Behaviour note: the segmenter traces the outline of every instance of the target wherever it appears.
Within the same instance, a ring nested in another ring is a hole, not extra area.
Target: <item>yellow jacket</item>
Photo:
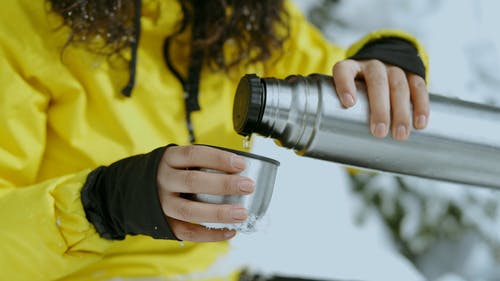
[[[168,70],[162,59],[162,44],[166,36],[172,33],[181,14],[177,0],[143,1],[142,32],[138,53],[137,80],[132,98],[124,98],[119,92],[128,80],[128,67],[113,64],[105,58],[89,53],[84,48],[68,47],[61,57],[61,51],[69,32],[68,28],[56,29],[59,23],[56,16],[47,14],[44,0],[10,0],[0,10],[0,280],[105,280],[116,277],[164,276],[184,280],[218,280],[226,274],[211,269],[215,261],[222,259],[228,250],[228,243],[185,243],[181,245],[176,241],[156,240],[143,236],[128,236],[124,241],[112,241],[101,238],[86,218],[80,200],[80,191],[88,173],[100,165],[106,165],[128,156],[147,152],[170,143],[187,144],[189,139],[185,124],[184,106],[182,86]],[[399,36],[413,41],[421,52],[423,50],[411,36],[395,31],[385,31],[371,34],[346,51],[327,42],[292,5],[286,4],[291,14],[291,36],[280,59],[276,62],[238,69],[229,74],[215,73],[206,68],[202,69],[199,100],[202,110],[193,113],[192,120],[198,142],[243,150],[242,138],[233,131],[231,119],[233,96],[239,78],[249,71],[264,76],[284,77],[290,74],[330,73],[333,64],[358,50],[369,41],[382,36]],[[176,66],[185,66],[181,50],[177,50],[181,55],[173,57]]]

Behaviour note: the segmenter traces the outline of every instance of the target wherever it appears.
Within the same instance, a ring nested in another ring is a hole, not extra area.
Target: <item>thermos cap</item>
[[[241,78],[237,88],[233,108],[233,124],[235,131],[239,134],[246,136],[256,132],[261,121],[265,105],[265,99],[264,88],[261,80],[256,74],[247,74]]]

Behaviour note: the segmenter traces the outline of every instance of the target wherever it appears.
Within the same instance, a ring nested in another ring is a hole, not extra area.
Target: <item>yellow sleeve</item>
[[[88,170],[74,175],[70,175],[41,183],[27,186],[6,186],[2,184],[0,191],[0,211],[2,215],[0,219],[0,271],[4,280],[55,280],[68,275],[92,263],[99,261],[102,253],[112,242],[100,238],[93,227],[86,219],[80,200],[80,190],[88,172]],[[2,174],[4,170],[2,165]]]
[[[272,77],[283,78],[289,75],[294,74],[307,75],[313,73],[319,73],[331,75],[333,66],[337,62],[352,56],[358,52],[365,45],[372,41],[386,37],[396,37],[407,40],[415,46],[424,65],[426,70],[426,81],[428,78],[428,57],[424,48],[415,37],[401,30],[380,30],[369,33],[346,49],[343,48],[328,41],[317,28],[310,23],[293,3],[286,1],[286,8],[290,17],[290,35],[284,45],[282,50],[266,63],[264,67],[264,75]]]
[[[3,24],[0,28],[0,246],[0,270],[2,280],[55,280],[100,259],[101,254],[111,242],[100,238],[91,224],[87,221],[80,199],[80,191],[90,170],[87,170],[42,182],[37,181],[38,169],[42,165],[46,143],[48,118],[47,109],[50,103],[50,97],[40,81],[29,74],[29,58],[42,54],[32,54],[25,46],[13,43],[14,40],[23,40],[23,35],[10,40],[7,36],[15,33],[16,29],[9,31]]]

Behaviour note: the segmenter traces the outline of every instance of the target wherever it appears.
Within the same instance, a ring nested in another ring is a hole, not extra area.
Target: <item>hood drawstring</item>
[[[169,69],[182,85],[184,93],[185,111],[185,118],[190,140],[190,143],[195,143],[196,139],[195,140],[194,130],[191,119],[191,112],[198,111],[201,109],[198,101],[199,89],[199,85],[203,60],[203,53],[201,50],[194,48],[194,43],[201,35],[201,26],[196,23],[196,17],[194,23],[193,23],[191,51],[188,70],[187,79],[185,79],[175,67],[171,60],[169,49],[170,45],[170,37],[165,38],[163,49],[164,59]]]
[[[164,42],[163,51],[165,63],[169,69],[179,81],[182,85],[184,92],[184,97],[186,113],[185,117],[191,143],[195,143],[196,139],[195,138],[193,126],[191,120],[191,113],[201,109],[198,101],[199,85],[200,78],[203,61],[203,51],[195,48],[192,43],[191,50],[196,50],[191,53],[189,62],[188,75],[187,79],[184,79],[174,66],[170,58],[169,50],[170,42],[170,37],[167,37]],[[137,54],[141,30],[141,0],[135,0],[134,27],[134,39],[131,43],[131,55],[129,75],[129,80],[126,86],[120,92],[126,97],[130,97],[135,83],[135,79],[137,63]],[[195,42],[195,38],[200,38],[201,34],[201,26],[196,21],[196,16],[193,24],[192,37],[191,42]],[[184,30],[185,26],[183,26],[181,30]]]
[[[135,80],[137,63],[137,53],[139,44],[141,29],[141,0],[135,0],[134,19],[134,37],[131,43],[131,58],[129,68],[129,80],[127,84],[121,91],[124,96],[129,97],[131,96],[133,88],[135,84]]]

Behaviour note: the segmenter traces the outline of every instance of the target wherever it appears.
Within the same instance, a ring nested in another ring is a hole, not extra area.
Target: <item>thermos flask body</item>
[[[357,104],[350,108],[344,108],[337,97],[331,76],[314,74],[305,77],[297,75],[284,79],[260,78],[254,75],[247,75],[243,77],[236,93],[233,116],[235,130],[244,135],[255,133],[267,137],[274,138],[281,146],[295,150],[300,155],[363,168],[480,186],[500,188],[500,109],[492,106],[473,103],[451,98],[430,94],[431,113],[430,122],[425,130],[412,130],[410,137],[407,141],[397,141],[388,136],[383,139],[373,137],[369,130],[369,106],[365,85],[361,82],[357,82]]]

